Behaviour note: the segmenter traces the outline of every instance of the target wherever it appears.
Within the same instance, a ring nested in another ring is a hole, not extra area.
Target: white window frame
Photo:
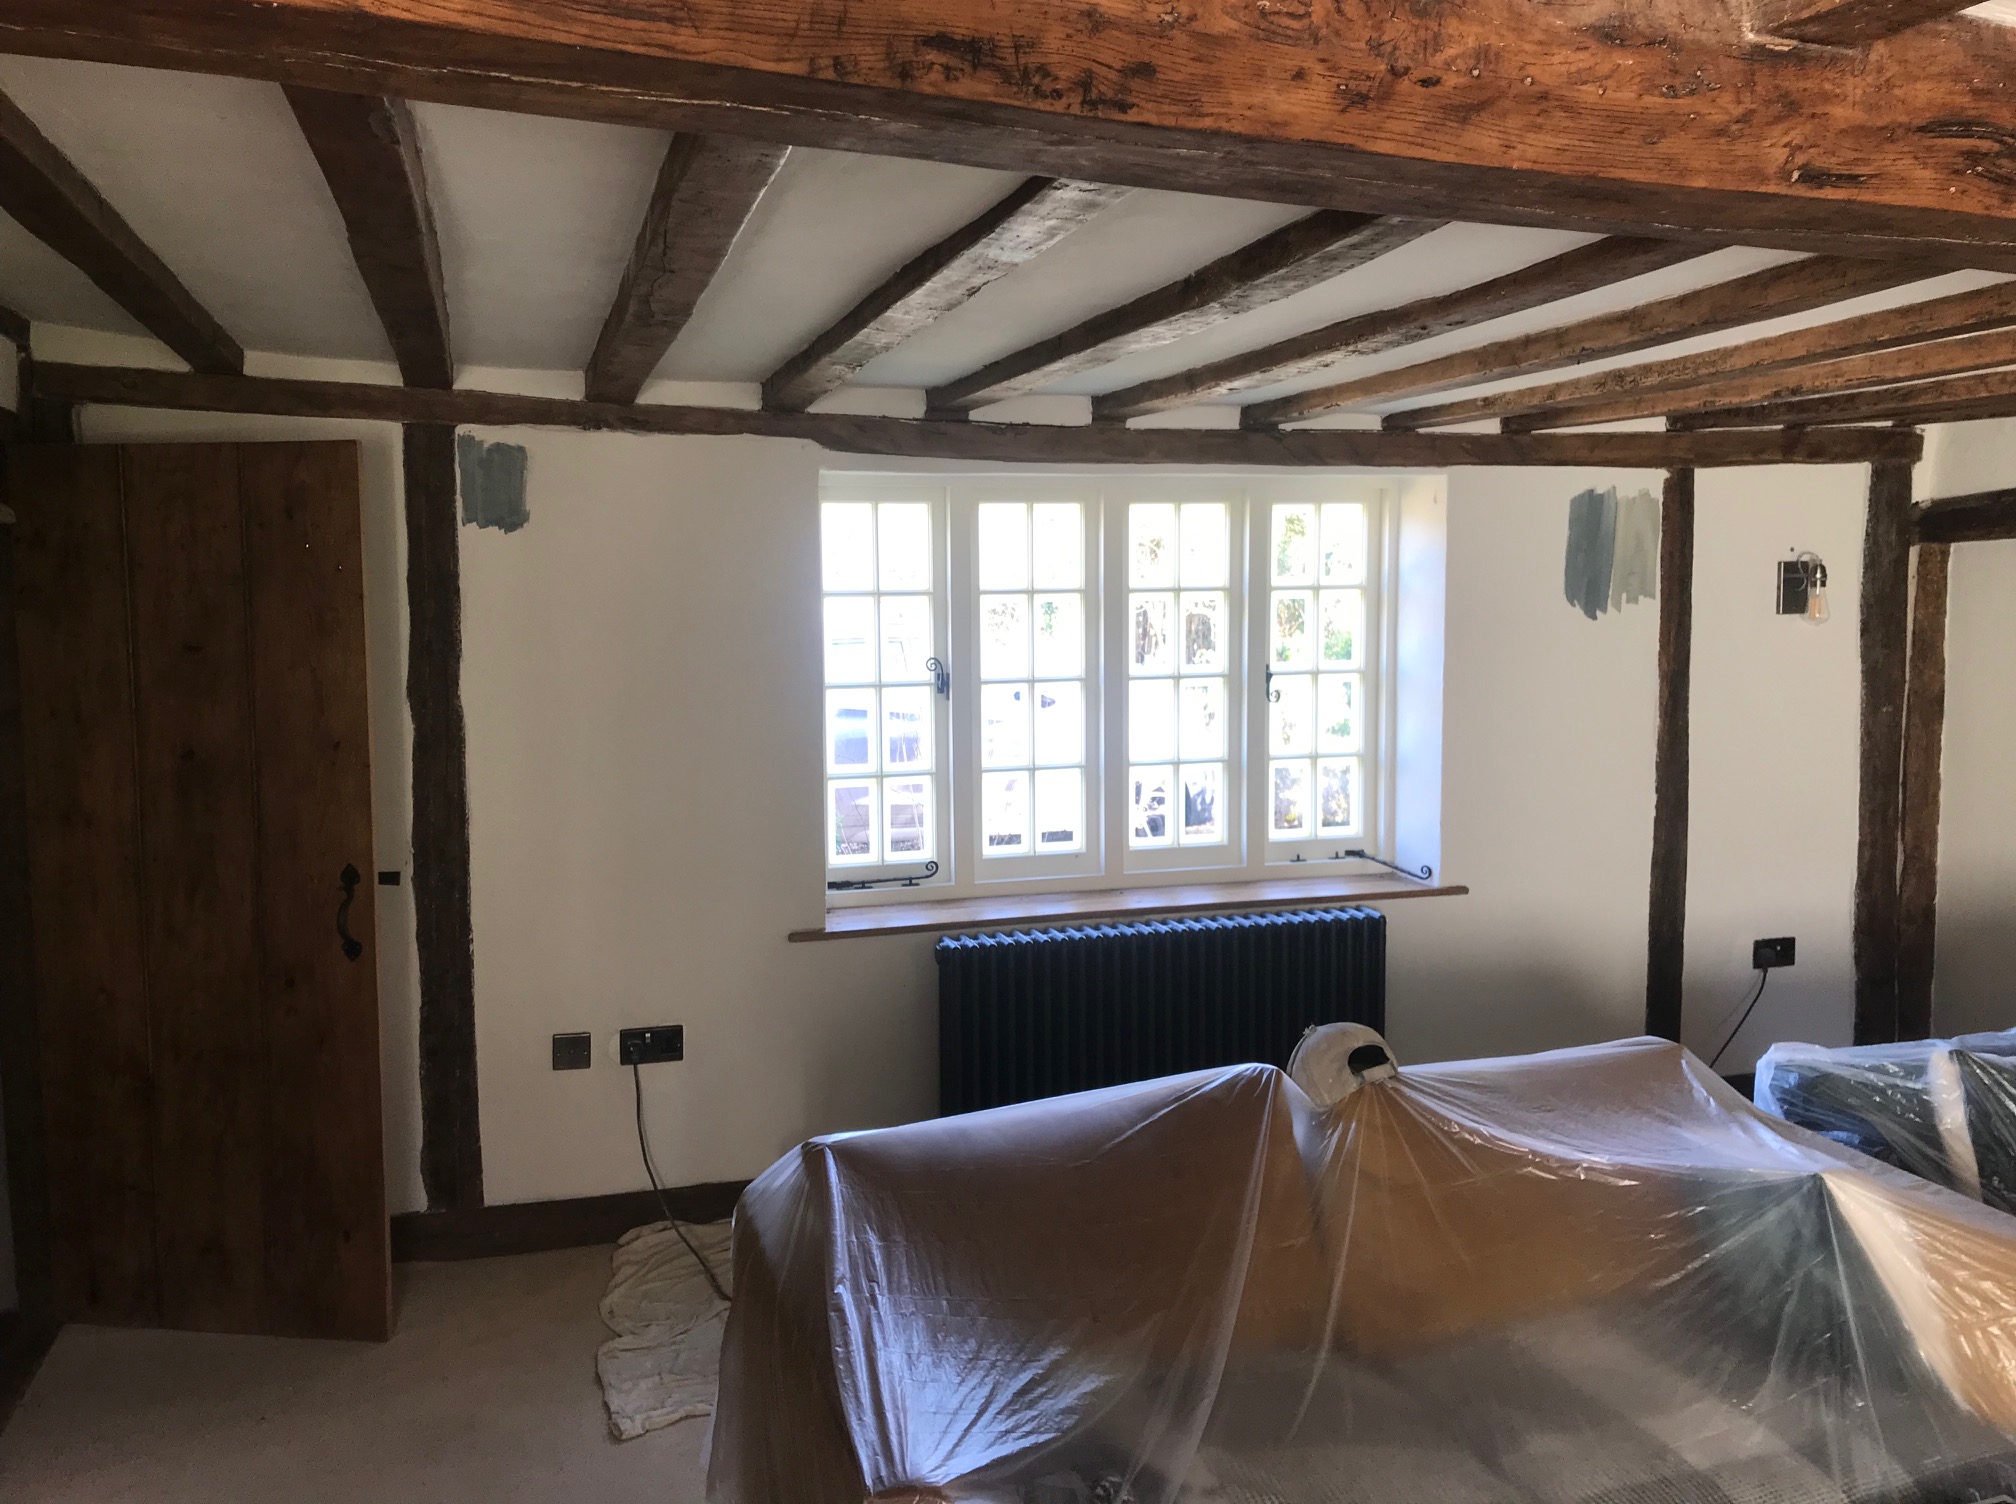
[[[950,671],[950,696],[937,698],[935,789],[938,874],[911,887],[898,883],[861,890],[828,890],[829,908],[941,899],[1318,876],[1369,871],[1364,861],[1342,855],[1345,848],[1388,854],[1395,825],[1396,635],[1400,497],[1409,477],[1393,473],[1307,472],[892,474],[842,470],[821,474],[820,501],[924,501],[933,505],[937,649]],[[1081,501],[1086,521],[1086,846],[1079,855],[984,858],[980,855],[977,507],[981,501]],[[1127,506],[1135,501],[1227,503],[1230,521],[1228,790],[1227,839],[1222,846],[1134,850],[1129,847],[1126,743],[1128,635]],[[1269,558],[1274,503],[1362,502],[1368,511],[1366,696],[1360,798],[1365,814],[1362,836],[1346,840],[1269,840],[1266,677],[1271,576],[1259,577]],[[829,881],[920,876],[920,864],[827,868]],[[819,737],[823,805],[825,764],[822,686]]]

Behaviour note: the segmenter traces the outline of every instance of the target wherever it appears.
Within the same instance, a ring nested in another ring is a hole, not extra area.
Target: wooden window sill
[[[1373,876],[1355,875],[1009,895],[868,906],[829,910],[825,927],[790,932],[791,943],[1064,922],[1133,919],[1216,912],[1330,906],[1468,894],[1466,886],[1422,884],[1382,872]]]

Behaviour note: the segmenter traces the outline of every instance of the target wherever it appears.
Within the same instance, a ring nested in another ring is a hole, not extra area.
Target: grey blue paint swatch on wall
[[[1625,605],[1656,598],[1660,524],[1659,501],[1643,490],[1622,498],[1614,487],[1602,491],[1584,490],[1570,500],[1564,571],[1564,598],[1592,621]]]
[[[515,532],[529,521],[527,490],[528,457],[523,445],[486,442],[465,431],[458,435],[457,450],[463,524]]]

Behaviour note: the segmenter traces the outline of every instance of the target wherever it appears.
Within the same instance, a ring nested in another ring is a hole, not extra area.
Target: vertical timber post
[[[464,1210],[484,1204],[476,1049],[465,722],[461,694],[461,613],[456,442],[454,425],[415,423],[403,429],[409,627],[407,697],[413,725],[412,774],[413,895],[420,980],[419,1059],[422,1120],[421,1169],[429,1210]]]
[[[1899,864],[1908,643],[1910,627],[1909,580],[1912,531],[1911,464],[1889,460],[1872,464],[1862,563],[1860,626],[1861,688],[1857,858],[1853,909],[1854,1043],[1887,1043],[1898,1038]]]
[[[1936,936],[1950,546],[1931,542],[1917,547],[1910,634],[1903,749],[1899,884],[1899,932],[1897,958],[1897,1026],[1900,1039],[1917,1039],[1931,1036]]]
[[[1645,1033],[1679,1042],[1681,1035],[1689,823],[1691,631],[1695,524],[1695,472],[1677,468],[1667,474],[1663,487],[1658,588],[1658,704],[1655,761],[1655,795],[1650,885]]]

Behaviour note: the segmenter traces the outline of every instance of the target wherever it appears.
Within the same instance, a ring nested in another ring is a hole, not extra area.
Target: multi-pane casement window
[[[1352,861],[1351,852],[1378,848],[1388,821],[1381,762],[1388,708],[1382,664],[1390,509],[1379,483],[1350,477],[938,477],[831,474],[822,496],[826,843],[829,887],[889,892],[914,881],[948,896],[1031,884],[1061,889],[1182,879],[1224,881]]]

